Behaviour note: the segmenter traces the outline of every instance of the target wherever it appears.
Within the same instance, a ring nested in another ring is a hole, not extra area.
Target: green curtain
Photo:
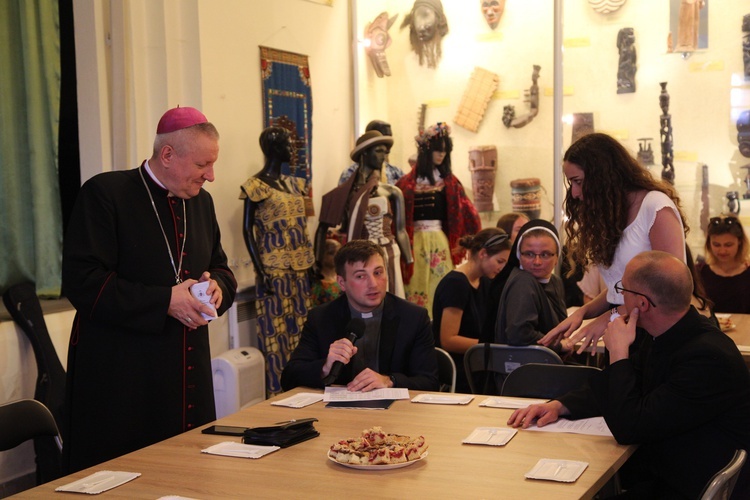
[[[59,297],[61,286],[62,221],[57,166],[60,89],[60,48],[58,0],[0,0],[0,293],[9,286],[25,281],[35,282],[39,296]]]

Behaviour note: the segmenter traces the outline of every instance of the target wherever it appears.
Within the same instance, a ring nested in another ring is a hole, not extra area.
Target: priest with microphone
[[[367,240],[353,240],[342,247],[334,257],[337,279],[343,293],[335,300],[317,307],[309,313],[298,344],[282,374],[281,383],[284,391],[299,386],[322,388],[326,385],[346,385],[349,391],[370,391],[375,389],[395,387],[434,391],[438,390],[437,363],[429,317],[425,309],[388,293],[388,276],[381,247]]]

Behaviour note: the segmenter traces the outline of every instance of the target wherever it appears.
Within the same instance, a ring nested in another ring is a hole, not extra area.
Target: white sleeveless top
[[[632,223],[625,228],[615,253],[612,265],[608,267],[600,266],[600,273],[607,286],[607,301],[612,304],[624,304],[624,299],[622,295],[615,292],[614,285],[622,278],[627,263],[635,256],[644,251],[652,250],[649,234],[650,230],[654,223],[658,212],[662,209],[667,207],[671,209],[680,222],[682,242],[684,248],[684,228],[680,214],[672,200],[665,194],[659,191],[651,191],[646,194],[636,217]],[[686,262],[686,255],[683,249],[682,260]]]

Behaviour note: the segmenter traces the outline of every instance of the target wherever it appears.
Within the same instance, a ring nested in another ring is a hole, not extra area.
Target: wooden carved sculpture
[[[448,34],[448,23],[440,0],[415,0],[411,11],[405,18],[401,26],[401,30],[408,26],[410,31],[410,39],[412,50],[418,55],[420,66],[426,63],[429,68],[436,68],[442,56],[441,46],[442,38]]]
[[[392,40],[388,32],[398,16],[397,14],[389,18],[387,12],[382,12],[370,23],[366,26],[364,35],[369,44],[365,46],[365,50],[376,74],[380,78],[391,75],[390,68],[387,61],[385,51],[391,44]]]
[[[639,149],[637,153],[637,158],[641,164],[647,169],[654,165],[654,154],[651,145],[652,138],[639,138]]]
[[[637,68],[636,61],[635,37],[633,28],[627,27],[619,30],[617,40],[617,45],[619,52],[619,58],[617,78],[617,94],[630,93],[636,92],[635,74]]]
[[[750,80],[750,13],[743,16],[742,30],[744,34],[743,35],[742,48],[743,54],[744,74],[745,80]]]
[[[673,162],[674,157],[673,146],[673,140],[671,120],[671,115],[668,113],[670,97],[666,89],[667,82],[660,82],[661,92],[659,97],[659,101],[662,112],[660,119],[660,131],[662,164],[663,167],[661,175],[662,179],[674,185],[675,172]]]
[[[520,128],[530,123],[537,115],[539,111],[539,91],[538,82],[541,66],[534,64],[532,75],[532,86],[524,92],[526,97],[525,102],[529,102],[530,112],[519,117],[515,117],[515,108],[511,105],[504,106],[504,111],[502,121],[506,127]]]
[[[698,42],[700,18],[700,11],[705,5],[705,0],[681,0],[679,11],[677,44],[674,49],[675,52],[692,52],[698,49]]]

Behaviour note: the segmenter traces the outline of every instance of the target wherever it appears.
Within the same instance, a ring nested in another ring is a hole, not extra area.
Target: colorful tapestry
[[[306,179],[306,211],[308,216],[313,215],[312,202],[311,142],[312,138],[312,102],[308,56],[260,46],[260,54],[262,81],[262,94],[264,114],[264,127],[273,126],[280,126],[289,130],[295,149],[292,159],[289,163],[282,166],[282,174]]]

